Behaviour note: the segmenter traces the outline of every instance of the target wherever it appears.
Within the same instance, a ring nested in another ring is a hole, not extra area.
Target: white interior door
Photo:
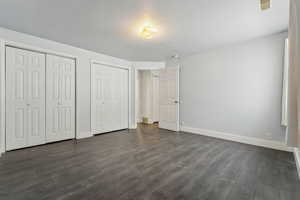
[[[92,91],[91,100],[92,130],[94,134],[107,132],[124,129],[128,128],[128,70],[117,68],[99,64],[94,63],[92,66]]]
[[[47,55],[46,78],[46,107],[47,111],[46,120],[47,118],[46,127],[46,141],[51,142],[75,138],[75,60],[73,59],[51,55]]]
[[[177,67],[167,67],[161,70],[160,69],[159,82],[159,127],[165,129],[176,131],[179,131],[179,66],[175,66]]]
[[[11,47],[7,47],[6,50],[6,106],[7,110],[6,115],[6,149],[9,150],[21,148],[45,143],[45,54],[19,49]]]

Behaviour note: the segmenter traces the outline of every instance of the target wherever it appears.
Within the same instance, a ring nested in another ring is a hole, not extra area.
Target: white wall
[[[288,33],[282,33],[274,35],[209,51],[196,55],[185,58],[181,61],[181,73],[180,96],[182,103],[180,109],[180,117],[183,126],[187,127],[211,130],[251,137],[274,140],[284,142],[285,138],[285,128],[281,126],[281,108],[284,41]]]
[[[68,54],[77,57],[77,105],[77,117],[76,121],[77,125],[77,134],[78,138],[88,137],[91,136],[90,128],[91,124],[90,105],[90,61],[95,60],[112,64],[120,65],[126,67],[131,67],[132,63],[128,61],[105,55],[77,48],[59,43],[20,33],[6,29],[0,27],[0,39],[7,40],[32,46],[41,48],[47,50],[58,52],[64,54]],[[1,114],[3,110],[1,106]],[[3,140],[2,142],[0,144],[3,144]]]

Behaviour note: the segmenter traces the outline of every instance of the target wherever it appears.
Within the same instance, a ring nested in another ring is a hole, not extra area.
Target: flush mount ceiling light
[[[268,9],[271,8],[271,0],[260,0],[261,11],[262,9],[263,11]]]
[[[153,38],[154,35],[158,32],[157,27],[156,29],[153,25],[149,24],[144,24],[141,28],[139,34],[142,37],[146,39],[150,39]]]

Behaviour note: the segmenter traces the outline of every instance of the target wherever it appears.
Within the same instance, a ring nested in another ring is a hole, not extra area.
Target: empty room
[[[0,0],[0,200],[300,200],[300,0],[85,0]]]

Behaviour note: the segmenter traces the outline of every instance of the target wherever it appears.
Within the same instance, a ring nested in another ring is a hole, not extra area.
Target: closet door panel
[[[117,68],[112,68],[112,67],[108,70],[110,70],[112,75],[111,78],[111,87],[110,85],[111,90],[111,94],[110,99],[107,99],[107,104],[109,104],[110,108],[110,123],[111,121],[110,127],[110,131],[117,130],[121,129],[121,114],[122,110],[121,105],[121,96],[120,77],[121,79],[120,70]]]
[[[61,83],[61,96],[59,104],[60,104],[61,124],[61,128],[60,126],[62,137],[62,139],[68,139],[75,138],[75,60],[73,59],[64,58],[60,58],[62,64],[61,67],[61,78],[62,76]]]
[[[6,111],[6,150],[10,150],[19,148],[26,147],[27,143],[27,116],[26,118],[28,108],[27,107],[27,63],[28,61],[26,52],[15,49],[16,48],[7,47],[6,50]]]
[[[122,101],[121,99],[122,105],[122,119],[121,124],[122,122],[122,128],[129,128],[129,106],[128,108],[129,102],[129,74],[128,70],[123,70],[122,73],[122,78],[121,87],[123,87],[122,90]]]
[[[9,150],[42,144],[45,142],[45,74],[45,55],[43,54],[6,46],[6,106],[7,110],[6,115],[6,149]]]
[[[112,82],[113,75],[111,71],[108,70],[110,69],[104,68],[103,78],[104,80],[104,87],[103,106],[102,104],[103,108],[102,119],[101,119],[103,122],[103,130],[104,132],[108,132],[113,130],[114,121],[113,112],[112,113],[113,106],[111,102],[112,100],[112,96],[113,84],[112,86],[113,80]]]
[[[102,132],[104,124],[102,120],[103,118],[104,108],[103,104],[104,102],[103,98],[104,88],[104,80],[101,71],[98,71],[97,68],[93,67],[92,68],[92,75],[93,73],[92,81],[91,91],[92,90],[91,104],[92,110],[91,108],[92,121],[91,126],[92,130],[95,134],[99,131]]]
[[[47,142],[51,142],[74,138],[75,138],[75,60],[56,56],[52,55],[47,55],[47,93],[46,106],[47,104],[47,123],[46,138]]]
[[[52,142],[58,140],[59,140],[60,135],[59,134],[60,118],[59,101],[61,86],[60,70],[60,66],[56,59],[54,57],[47,55],[46,80],[46,134],[46,141],[48,142]]]
[[[101,133],[124,129],[128,128],[128,70],[117,68],[99,64],[93,64],[92,69],[92,93],[91,98],[92,106],[91,104],[92,126],[92,131],[95,133]]]
[[[28,118],[28,145],[31,146],[37,145],[45,143],[45,54],[39,54],[32,52],[29,55],[28,59],[29,64],[28,69],[28,98],[29,106],[27,118]]]

